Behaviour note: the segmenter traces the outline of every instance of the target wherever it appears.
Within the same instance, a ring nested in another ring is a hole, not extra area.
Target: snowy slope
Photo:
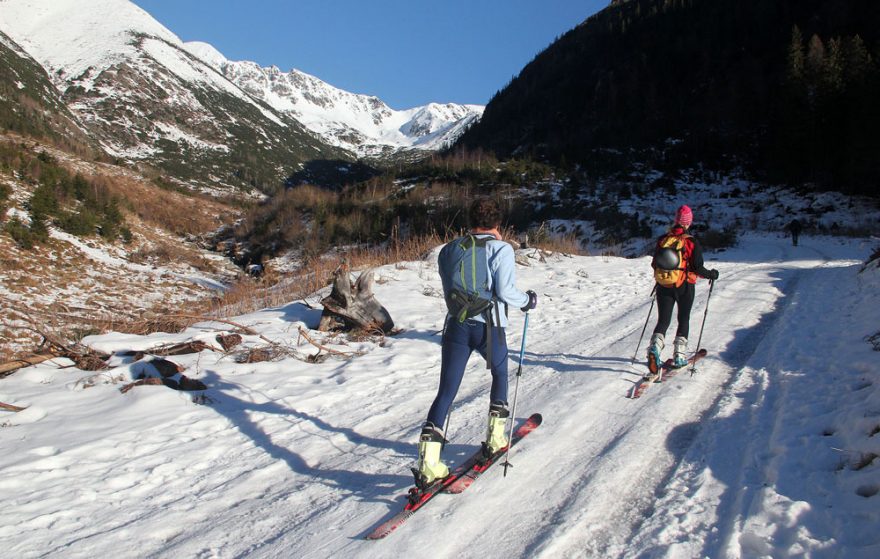
[[[37,0],[5,0],[0,6],[4,30],[33,56],[47,66],[51,74],[57,74],[58,84],[63,86],[67,76],[77,77],[94,74],[136,55],[137,48],[133,41],[133,33],[144,33],[174,43],[180,40],[140,8],[126,0],[90,0],[84,3],[78,0],[54,0],[50,3]]]
[[[542,411],[545,424],[516,449],[507,478],[492,470],[461,496],[440,496],[384,541],[368,542],[363,536],[402,505],[419,429],[436,390],[443,309],[434,259],[379,268],[375,292],[404,332],[384,340],[347,341],[309,333],[335,349],[362,355],[313,363],[291,357],[272,362],[238,363],[235,356],[210,351],[171,358],[209,387],[195,404],[192,395],[159,386],[140,386],[123,395],[118,388],[149,367],[117,356],[117,369],[97,375],[45,363],[0,380],[0,401],[29,408],[19,413],[2,412],[0,483],[7,505],[0,510],[0,546],[14,557],[543,557],[876,557],[880,551],[880,494],[880,442],[880,391],[876,354],[862,338],[875,333],[880,269],[858,270],[875,242],[805,237],[798,248],[775,236],[749,236],[738,248],[707,256],[722,273],[712,295],[702,345],[711,352],[696,375],[681,374],[633,401],[624,397],[643,369],[630,363],[649,305],[649,260],[552,255],[541,263],[530,250],[522,254],[531,265],[517,267],[518,284],[538,290],[540,300],[531,322],[516,415]],[[488,373],[474,356],[451,414],[445,458],[455,462],[480,444],[488,401]],[[298,327],[315,327],[321,310],[296,303],[234,319],[303,356],[318,351],[298,336]],[[158,344],[195,338],[211,342],[231,325],[205,323],[180,334],[92,336],[85,341],[102,351],[145,350]],[[709,290],[701,281],[690,326],[695,346]],[[522,336],[522,314],[514,310],[507,341],[517,349]],[[260,337],[244,335],[247,347],[266,346]]]
[[[266,176],[279,185],[300,163],[314,159],[350,159],[356,156],[391,156],[402,150],[434,150],[448,145],[482,114],[482,106],[432,104],[397,112],[377,98],[345,92],[297,70],[283,73],[277,67],[263,68],[253,62],[230,62],[209,44],[183,42],[143,10],[127,0],[5,0],[0,3],[0,29],[46,69],[67,104],[111,156],[134,162],[146,161],[169,170],[173,176],[228,188],[242,175]]]
[[[103,72],[120,64],[143,58],[145,52],[184,81],[208,85],[230,94],[263,110],[253,99],[205,65],[195,63],[187,56],[180,39],[139,7],[127,0],[54,0],[51,4],[37,0],[5,0],[0,6],[5,31],[33,56],[44,64],[62,92],[73,84],[91,92],[97,85],[96,78]],[[266,112],[268,118],[278,121],[276,116]]]
[[[377,155],[385,148],[399,148],[438,149],[454,142],[466,127],[482,115],[483,106],[433,103],[405,110],[393,110],[376,97],[351,93],[334,87],[315,77],[294,69],[285,73],[275,66],[266,68],[249,61],[229,61],[211,45],[201,42],[189,42],[184,45],[189,51],[209,64],[255,98],[263,100],[278,111],[291,114],[299,121],[330,143],[353,151],[361,155]]]

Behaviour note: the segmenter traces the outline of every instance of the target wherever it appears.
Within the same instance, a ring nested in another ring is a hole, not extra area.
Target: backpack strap
[[[493,308],[491,307],[487,310],[484,316],[486,320],[487,336],[487,350],[486,355],[487,363],[486,368],[491,370],[492,358],[492,345],[493,328],[497,325],[501,325],[500,308],[499,302],[493,291],[492,301],[494,308],[494,314],[497,319],[497,323],[493,318]]]
[[[491,370],[492,360],[493,339],[492,334],[493,329],[492,318],[492,313],[491,308],[485,313],[486,321],[486,338],[487,342],[486,357],[486,368]]]
[[[496,324],[501,325],[500,309],[499,302],[495,292],[495,286],[493,281],[492,297],[491,299],[492,305],[487,310],[485,314],[487,333],[487,353],[486,351],[487,361],[486,368],[490,370],[492,365],[493,329]],[[493,308],[497,322],[493,321]],[[487,243],[488,239],[483,242]]]
[[[681,234],[681,241],[682,244],[681,249],[681,256],[684,263],[684,268],[682,268],[686,274],[691,265],[692,249],[690,254],[688,254],[687,245],[687,241],[693,238],[691,235],[685,234]]]

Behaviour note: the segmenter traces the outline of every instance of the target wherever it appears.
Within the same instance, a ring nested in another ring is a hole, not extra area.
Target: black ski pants
[[[673,308],[677,303],[678,309],[678,322],[676,336],[689,337],[689,319],[695,297],[695,285],[685,281],[683,285],[678,288],[670,288],[657,286],[656,293],[658,312],[658,321],[653,333],[659,333],[665,335],[671,323]]]

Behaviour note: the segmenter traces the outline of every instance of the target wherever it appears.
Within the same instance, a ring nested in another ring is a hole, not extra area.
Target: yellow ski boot
[[[420,437],[418,447],[419,457],[417,467],[414,471],[417,486],[423,489],[439,479],[443,479],[449,475],[449,467],[440,460],[440,454],[445,440],[441,431],[428,421],[423,428]]]
[[[488,419],[487,437],[484,446],[484,453],[490,456],[507,447],[509,442],[505,430],[506,424],[509,417],[510,413],[505,404],[498,402],[491,404]]]

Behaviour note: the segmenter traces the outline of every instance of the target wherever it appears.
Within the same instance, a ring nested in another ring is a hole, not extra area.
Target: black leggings
[[[687,338],[689,334],[689,318],[695,297],[695,285],[686,281],[680,288],[669,288],[658,286],[656,292],[656,297],[659,317],[654,332],[665,335],[670,325],[674,305],[678,303],[678,323],[676,335]]]

